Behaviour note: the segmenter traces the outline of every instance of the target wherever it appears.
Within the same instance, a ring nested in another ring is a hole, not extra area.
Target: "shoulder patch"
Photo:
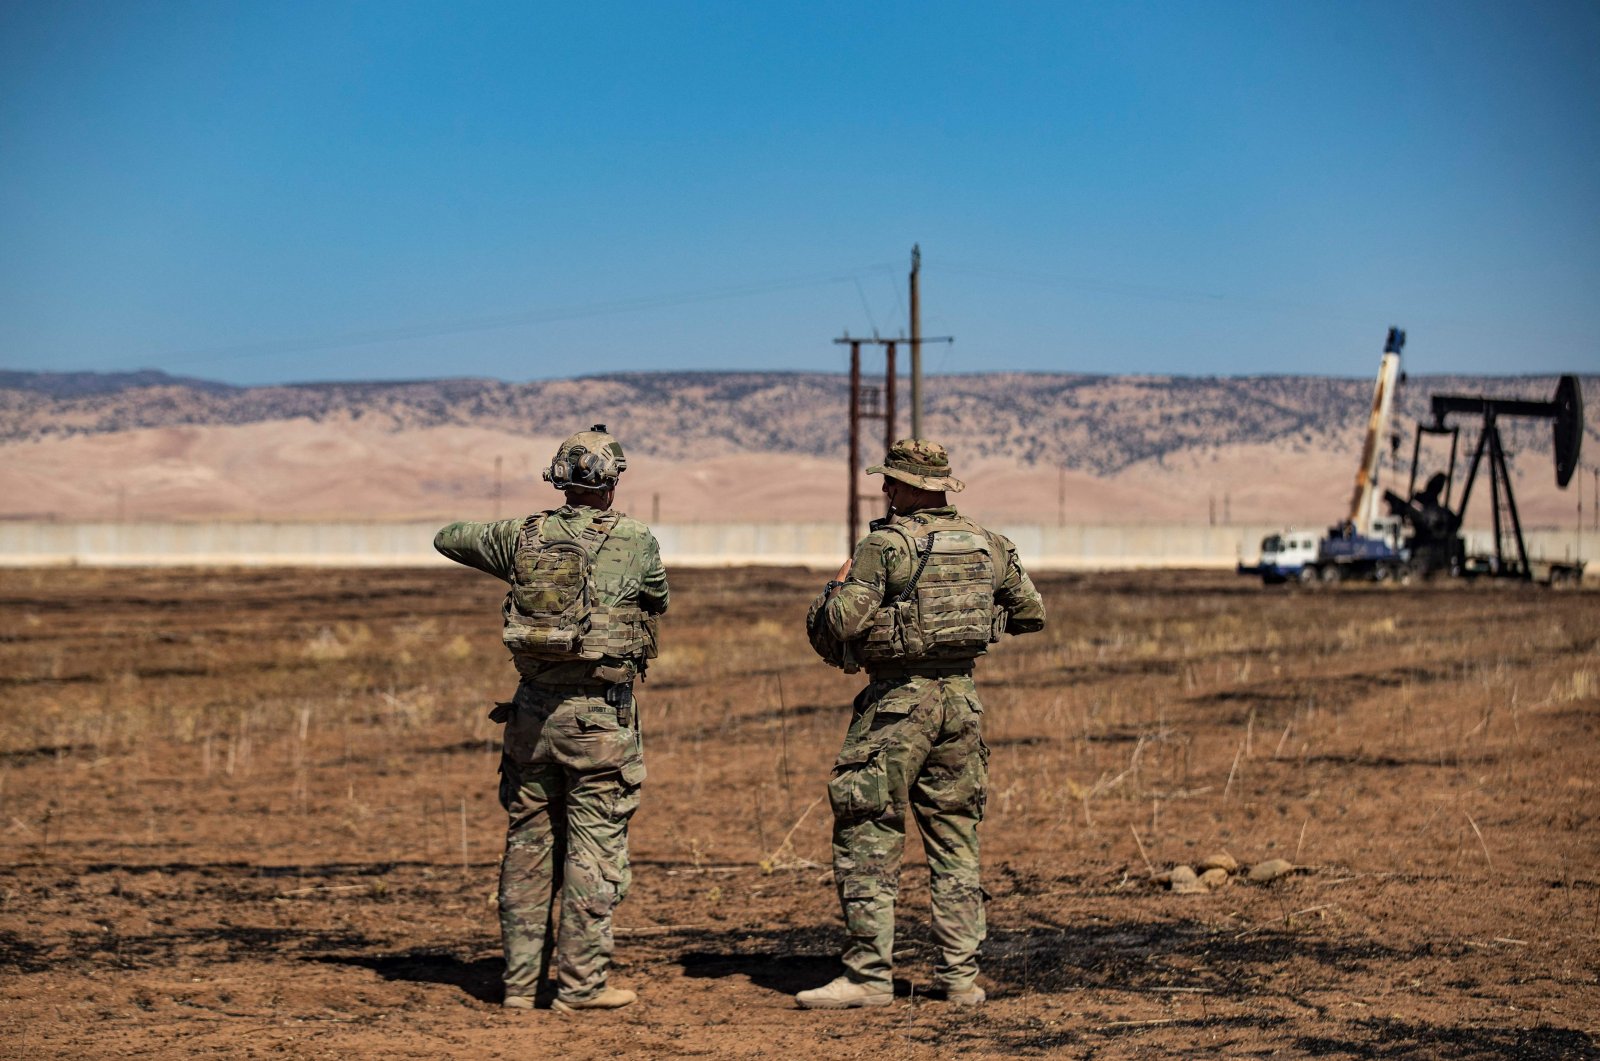
[[[891,525],[874,529],[862,539],[861,546],[872,544],[880,547],[889,546],[905,546],[914,536],[911,530],[897,525]]]

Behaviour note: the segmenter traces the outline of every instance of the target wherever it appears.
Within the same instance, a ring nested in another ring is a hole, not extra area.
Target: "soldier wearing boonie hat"
[[[957,492],[964,490],[965,484],[950,474],[950,462],[945,448],[937,442],[918,439],[905,439],[897,442],[891,447],[882,464],[867,467],[867,474],[880,474],[926,491]]]
[[[904,439],[892,444],[882,463],[866,469],[881,476],[892,514],[877,522],[812,606],[806,625],[813,644],[831,665],[868,672],[869,683],[855,699],[851,723],[827,788],[834,815],[833,870],[849,939],[843,958],[844,976],[795,996],[803,1008],[840,1009],[891,1004],[894,911],[908,812],[916,819],[930,866],[933,934],[939,952],[933,996],[960,1004],[979,1004],[987,997],[976,981],[978,948],[985,936],[977,829],[986,801],[988,750],[981,737],[981,705],[971,676],[975,659],[1002,635],[1038,631],[1044,626],[1044,606],[1008,539],[959,514],[945,496],[963,489],[943,445],[926,439]]]

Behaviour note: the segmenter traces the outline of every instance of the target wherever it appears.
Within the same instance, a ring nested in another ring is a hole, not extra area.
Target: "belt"
[[[971,676],[974,663],[970,660],[945,662],[925,661],[900,664],[879,665],[868,669],[869,678],[873,681],[900,680],[908,678],[927,677]]]
[[[544,692],[571,695],[578,695],[599,696],[610,687],[610,683],[588,682],[563,682],[559,683],[535,681],[530,680],[522,683],[533,689]]]
[[[637,671],[626,663],[596,663],[589,667],[586,675],[579,671],[578,681],[553,682],[544,680],[538,675],[521,677],[524,683],[548,689],[599,689],[618,684],[623,684],[633,681],[637,675]]]

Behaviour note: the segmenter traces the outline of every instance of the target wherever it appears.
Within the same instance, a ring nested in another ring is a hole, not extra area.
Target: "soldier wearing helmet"
[[[510,583],[502,610],[504,639],[521,679],[513,699],[496,707],[490,718],[505,724],[499,797],[510,818],[499,884],[499,912],[506,965],[503,1005],[528,1010],[543,1000],[552,953],[557,977],[551,1008],[564,1012],[616,1009],[635,1001],[635,993],[607,983],[612,949],[611,914],[630,886],[627,832],[645,774],[633,686],[656,651],[656,620],[668,608],[668,587],[657,541],[644,524],[611,509],[615,486],[627,463],[621,445],[599,424],[562,442],[543,477],[566,495],[563,506],[521,518],[488,523],[456,522],[440,530],[433,544],[445,556]],[[558,933],[551,917],[558,896],[561,921]]]
[[[591,429],[573,435],[562,443],[551,463],[543,472],[543,479],[564,492],[574,488],[594,492],[613,491],[619,477],[628,467],[622,447],[605,429],[605,424],[596,424]]]
[[[983,1003],[986,992],[977,983],[977,951],[986,934],[977,829],[984,812],[988,751],[981,734],[982,709],[972,677],[975,659],[1004,633],[1021,634],[1044,628],[1044,606],[1009,540],[960,515],[945,495],[962,490],[943,445],[919,438],[896,441],[882,463],[866,470],[883,476],[891,515],[878,521],[810,609],[807,633],[827,661],[848,671],[866,669],[870,681],[854,701],[852,720],[827,788],[834,815],[833,868],[848,936],[842,977],[795,996],[803,1008],[840,1009],[891,1004],[894,912],[908,813],[916,818],[930,867],[933,935],[939,954],[933,995],[963,1005]]]

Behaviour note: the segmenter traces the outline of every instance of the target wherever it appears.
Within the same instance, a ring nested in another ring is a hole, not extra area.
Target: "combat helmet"
[[[615,486],[627,463],[622,447],[608,432],[605,424],[595,424],[588,430],[573,434],[561,444],[550,464],[543,472],[543,478],[558,489],[578,488],[593,490],[604,490]]]

